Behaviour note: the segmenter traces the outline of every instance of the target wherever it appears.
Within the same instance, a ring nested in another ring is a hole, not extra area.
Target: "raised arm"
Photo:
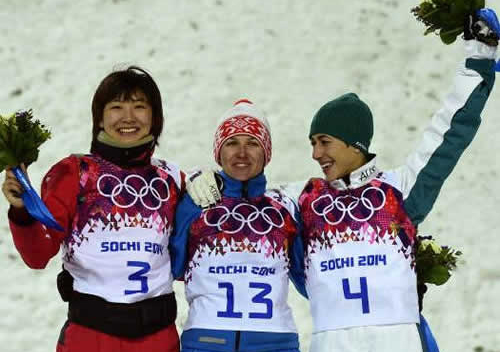
[[[446,97],[441,108],[435,113],[429,126],[425,129],[422,139],[415,152],[410,155],[404,165],[395,171],[400,181],[404,199],[404,205],[415,226],[423,221],[431,209],[437,197],[444,182],[454,168],[463,152],[469,145],[476,133],[481,121],[480,115],[485,105],[493,86],[495,78],[495,67],[496,48],[474,40],[466,40],[465,44],[466,58],[458,70],[452,90]]]

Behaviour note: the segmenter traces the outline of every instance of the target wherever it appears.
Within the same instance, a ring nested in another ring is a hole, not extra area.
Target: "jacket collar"
[[[110,137],[103,131],[101,131],[96,139],[92,141],[91,148],[91,153],[96,154],[106,160],[123,168],[130,168],[150,165],[152,155],[155,147],[155,141],[150,135],[131,145],[121,145]]]
[[[368,162],[352,172],[349,176],[349,183],[347,184],[343,179],[339,179],[331,181],[330,184],[333,187],[337,189],[354,189],[362,186],[370,182],[374,178],[378,175],[379,171],[378,167],[376,165],[376,154],[370,154],[371,159]]]
[[[240,181],[233,178],[227,175],[224,171],[220,171],[219,174],[223,180],[223,188],[222,192],[224,196],[236,198],[254,198],[262,195],[265,193],[267,181],[265,175],[261,173],[255,177],[246,181]]]

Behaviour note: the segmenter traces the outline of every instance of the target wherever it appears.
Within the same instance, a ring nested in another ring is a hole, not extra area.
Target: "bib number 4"
[[[367,281],[366,277],[360,277],[359,282],[360,292],[352,292],[349,282],[349,279],[345,278],[342,279],[342,284],[343,288],[344,298],[349,300],[353,299],[357,299],[361,300],[361,306],[363,314],[369,314],[370,312]]]
[[[253,303],[265,306],[265,312],[248,312],[248,318],[253,319],[271,319],[273,315],[273,304],[272,300],[265,297],[272,291],[272,286],[266,283],[250,282],[249,285],[249,289],[259,290],[251,299]],[[226,318],[243,318],[243,312],[235,312],[234,305],[235,301],[234,288],[233,284],[229,282],[218,282],[218,288],[226,290],[226,311],[217,311],[217,317]]]

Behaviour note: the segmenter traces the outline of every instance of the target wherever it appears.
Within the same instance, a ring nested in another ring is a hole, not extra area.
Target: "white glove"
[[[197,171],[189,175],[186,182],[186,189],[195,204],[203,208],[207,208],[217,203],[221,198],[221,194],[215,176],[214,170],[207,169]]]

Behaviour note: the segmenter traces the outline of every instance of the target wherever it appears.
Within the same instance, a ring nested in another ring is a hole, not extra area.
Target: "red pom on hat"
[[[220,150],[225,141],[231,137],[237,135],[249,135],[257,139],[264,151],[265,157],[264,167],[268,164],[271,158],[272,144],[269,124],[263,113],[248,99],[240,99],[234,103],[233,107],[224,114],[221,119],[222,120],[217,129],[215,134],[214,145],[214,156],[216,161],[220,166]]]

